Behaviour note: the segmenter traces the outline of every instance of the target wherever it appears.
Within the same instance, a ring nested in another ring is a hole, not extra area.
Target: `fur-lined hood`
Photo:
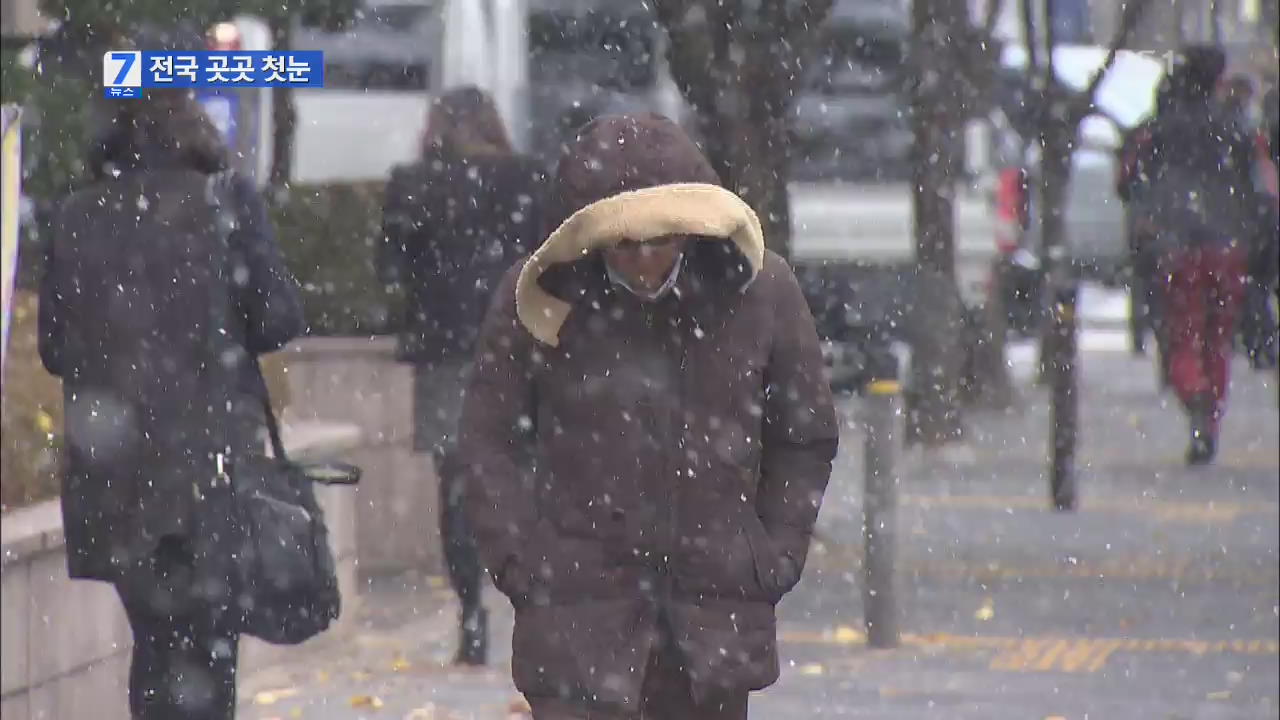
[[[754,211],[737,195],[721,187],[705,156],[675,123],[658,115],[604,117],[586,126],[561,160],[551,188],[551,220],[556,223],[549,236],[521,270],[516,289],[516,311],[521,324],[542,344],[558,346],[559,332],[573,306],[550,292],[540,280],[554,266],[577,262],[596,252],[614,247],[623,241],[646,242],[673,235],[728,241],[745,260],[750,282],[764,266],[765,247],[761,225]]]
[[[571,304],[556,297],[539,285],[539,278],[552,266],[575,262],[594,252],[614,247],[624,240],[643,242],[673,235],[682,235],[721,239],[732,243],[748,264],[750,277],[754,278],[764,264],[764,243],[760,222],[752,209],[735,194],[715,185],[688,183],[661,186],[625,192],[596,202],[575,213],[555,231],[525,265],[519,277],[516,292],[517,313],[521,322],[538,341],[551,346],[558,345],[558,333],[571,309]]]

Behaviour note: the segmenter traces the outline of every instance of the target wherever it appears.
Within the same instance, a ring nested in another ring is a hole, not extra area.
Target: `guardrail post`
[[[896,360],[886,350],[883,354],[892,361],[875,364],[887,366],[874,368],[862,394],[862,421],[865,431],[863,525],[865,550],[864,569],[864,611],[868,645],[875,648],[893,648],[899,645],[899,607],[896,595],[895,564],[897,525],[897,486],[896,461],[901,413],[901,393]]]

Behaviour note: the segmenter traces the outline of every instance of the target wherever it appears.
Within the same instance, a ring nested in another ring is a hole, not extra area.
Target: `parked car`
[[[903,5],[895,0],[839,0],[821,31],[818,49],[805,73],[805,82],[792,111],[793,152],[793,177],[798,180],[903,180],[909,173],[909,155],[913,140],[908,120],[905,61],[910,25]]]

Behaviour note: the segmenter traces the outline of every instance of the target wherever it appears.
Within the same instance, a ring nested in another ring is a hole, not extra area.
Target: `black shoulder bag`
[[[274,644],[298,644],[321,633],[341,614],[341,600],[335,564],[323,512],[316,498],[313,483],[352,484],[359,481],[359,468],[340,464],[303,466],[288,460],[271,402],[265,390],[260,398],[273,456],[257,452],[231,456],[219,455],[217,472],[230,489],[238,543],[234,574],[235,600],[232,612],[241,632]],[[229,204],[223,201],[228,192],[228,177],[214,177],[212,187],[228,243],[236,221]],[[254,357],[255,370],[261,375],[260,365]]]
[[[287,459],[277,422],[268,400],[264,398],[263,405],[273,456],[254,455],[235,459],[230,470],[230,479],[243,540],[239,567],[237,606],[242,632],[274,644],[298,644],[326,630],[341,613],[341,598],[327,525],[314,491],[313,482],[356,482],[359,470],[344,465],[305,467]]]

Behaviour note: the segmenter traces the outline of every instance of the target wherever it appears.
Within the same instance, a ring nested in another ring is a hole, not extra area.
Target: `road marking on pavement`
[[[1155,474],[1186,469],[1184,454],[1138,455],[1132,449],[1114,448],[1102,452],[1095,450],[1086,452],[1080,463],[1082,469],[1096,476],[1131,471],[1145,471]],[[1258,449],[1236,449],[1221,452],[1214,466],[1219,470],[1250,471],[1280,471],[1280,458],[1271,447]]]
[[[1123,640],[1065,639],[1053,640],[1027,639],[994,656],[989,663],[989,669],[1007,671],[1071,672],[1095,672],[1103,667],[1110,656],[1124,645]],[[1139,642],[1140,650],[1155,652],[1154,646],[1148,647],[1147,642]]]
[[[1013,637],[957,635],[946,633],[922,635],[907,633],[901,639],[904,646],[927,649],[995,651],[989,662],[989,669],[1012,672],[1047,672],[1092,673],[1101,670],[1115,653],[1189,654],[1199,657],[1209,654],[1280,655],[1280,642],[1273,640],[1232,640],[1210,641],[1158,638],[1087,638],[1056,636]],[[779,633],[780,641],[798,644],[865,645],[865,634],[848,628],[841,628],[836,632],[784,631]]]
[[[1273,589],[1280,583],[1280,576],[1274,563],[1251,566],[1237,562],[1227,563],[1225,557],[1201,556],[1125,556],[1110,558],[1097,562],[1068,555],[1060,556],[1055,560],[1025,560],[1008,563],[978,558],[924,557],[913,555],[899,560],[898,571],[912,577],[962,578],[983,582],[1038,579],[1082,579],[1141,582],[1150,581],[1169,581],[1181,584],[1224,583],[1237,587],[1262,587]],[[865,560],[862,548],[842,546],[835,549],[828,542],[823,553],[810,562],[814,569],[827,572],[846,572],[858,569]]]
[[[1280,508],[1276,503],[1259,501],[1246,504],[1211,500],[1204,502],[1170,501],[1139,498],[1096,497],[1083,499],[1082,510],[1093,512],[1150,515],[1162,521],[1174,522],[1215,524],[1231,522],[1242,515],[1275,514]],[[925,495],[907,494],[902,496],[902,503],[926,509],[937,507],[946,508],[989,510],[1041,510],[1048,512],[1052,509],[1048,497],[1040,495]]]

